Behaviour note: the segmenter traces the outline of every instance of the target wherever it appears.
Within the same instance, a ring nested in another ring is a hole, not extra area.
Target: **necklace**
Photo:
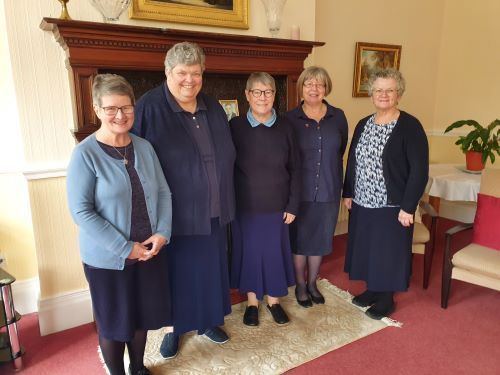
[[[124,154],[121,153],[116,147],[112,146],[113,148],[123,159],[122,161],[125,166],[129,165],[128,164],[128,160],[126,156],[127,156],[127,151],[130,144],[124,147]]]

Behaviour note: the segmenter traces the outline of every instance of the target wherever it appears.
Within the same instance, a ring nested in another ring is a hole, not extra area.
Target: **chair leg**
[[[426,243],[425,247],[424,260],[424,267],[423,286],[424,290],[428,288],[430,275],[432,266],[433,259],[435,246],[436,218],[432,218],[432,221],[430,233],[430,240]]]
[[[448,270],[443,270],[442,284],[441,301],[441,308],[446,309],[448,305],[448,301],[451,283],[451,268]]]
[[[448,301],[451,283],[451,277],[453,265],[449,255],[450,243],[450,236],[447,236],[446,239],[445,249],[443,259],[442,283],[441,298],[441,308],[446,309],[448,305]]]

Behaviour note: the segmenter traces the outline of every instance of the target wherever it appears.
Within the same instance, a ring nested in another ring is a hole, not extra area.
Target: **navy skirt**
[[[95,268],[84,264],[84,271],[89,285],[93,306],[94,316],[98,329],[99,335],[109,340],[128,342],[133,338],[136,330],[155,330],[172,324],[170,289],[167,267],[167,256],[168,247],[164,247],[155,257],[145,262],[137,262],[127,266],[122,270],[114,270]]]
[[[409,279],[411,272],[411,252],[413,232],[413,225],[409,227],[402,226],[398,221],[399,207],[365,208],[353,202],[349,218],[348,240],[344,271],[349,273],[350,279],[367,281],[367,289],[374,291],[407,291],[409,284]]]
[[[283,222],[283,212],[278,213],[260,214],[239,214],[231,226],[232,230],[233,244],[231,275],[231,288],[237,288],[242,293],[255,292],[258,299],[262,299],[264,295],[275,297],[282,297],[287,295],[289,286],[295,285],[294,271],[290,246],[288,225]]]
[[[332,253],[332,243],[339,212],[339,202],[301,202],[298,215],[294,222],[290,226],[290,236],[292,252],[297,255],[314,256],[324,256]]]
[[[227,248],[226,227],[221,227],[218,218],[213,218],[211,222],[211,235],[172,236],[171,242],[168,246],[168,256],[169,274],[171,278],[174,331],[180,335],[188,331],[197,330],[201,333],[207,329],[224,324],[224,317],[231,313],[231,307],[229,291],[229,282],[227,258]]]

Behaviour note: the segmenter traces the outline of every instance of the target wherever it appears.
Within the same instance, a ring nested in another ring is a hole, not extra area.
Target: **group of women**
[[[102,353],[111,375],[124,374],[123,354],[126,345],[130,356],[129,374],[150,374],[143,362],[147,331],[167,327],[159,352],[165,358],[174,358],[178,353],[182,335],[194,330],[208,340],[220,344],[230,339],[221,327],[231,310],[229,287],[236,288],[248,298],[243,323],[249,326],[259,326],[259,303],[267,295],[265,308],[279,326],[291,321],[278,299],[287,295],[289,287],[295,285],[296,302],[305,309],[326,302],[316,284],[322,257],[332,252],[332,240],[343,190],[344,203],[350,210],[348,248],[345,267],[351,278],[366,281],[368,290],[353,299],[354,304],[370,307],[366,313],[376,320],[394,311],[393,292],[406,290],[409,284],[413,214],[427,180],[428,148],[425,134],[418,120],[397,107],[405,87],[401,73],[391,69],[378,72],[370,79],[370,93],[376,112],[357,124],[351,143],[345,181],[343,177],[343,159],[348,137],[347,121],[343,111],[330,105],[324,98],[332,91],[332,80],[322,67],[308,67],[299,77],[297,87],[302,103],[286,114],[277,114],[273,106],[277,87],[272,76],[263,72],[251,74],[244,89],[249,108],[247,113],[229,120],[219,102],[201,92],[205,60],[204,52],[196,44],[184,42],[173,46],[165,56],[165,83],[149,91],[136,102],[131,86],[123,77],[109,74],[95,76],[92,93],[94,109],[102,127],[75,148],[68,169],[67,186],[70,211],[80,230],[80,249],[84,270],[89,284]],[[228,268],[226,228],[230,222],[232,238],[231,262]]]

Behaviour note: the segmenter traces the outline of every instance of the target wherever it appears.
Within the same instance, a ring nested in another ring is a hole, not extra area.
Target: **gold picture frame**
[[[223,108],[226,114],[228,121],[235,117],[239,116],[238,100],[234,99],[228,100],[220,99],[219,102]]]
[[[196,5],[188,0],[133,0],[129,12],[129,18],[171,22],[201,25],[216,26],[232,28],[249,29],[248,16],[248,0],[220,0],[206,1],[207,5]]]
[[[399,70],[401,52],[402,46],[400,45],[377,44],[373,43],[357,42],[356,45],[354,73],[352,97],[369,97],[367,84],[371,73],[377,70],[391,67]]]

